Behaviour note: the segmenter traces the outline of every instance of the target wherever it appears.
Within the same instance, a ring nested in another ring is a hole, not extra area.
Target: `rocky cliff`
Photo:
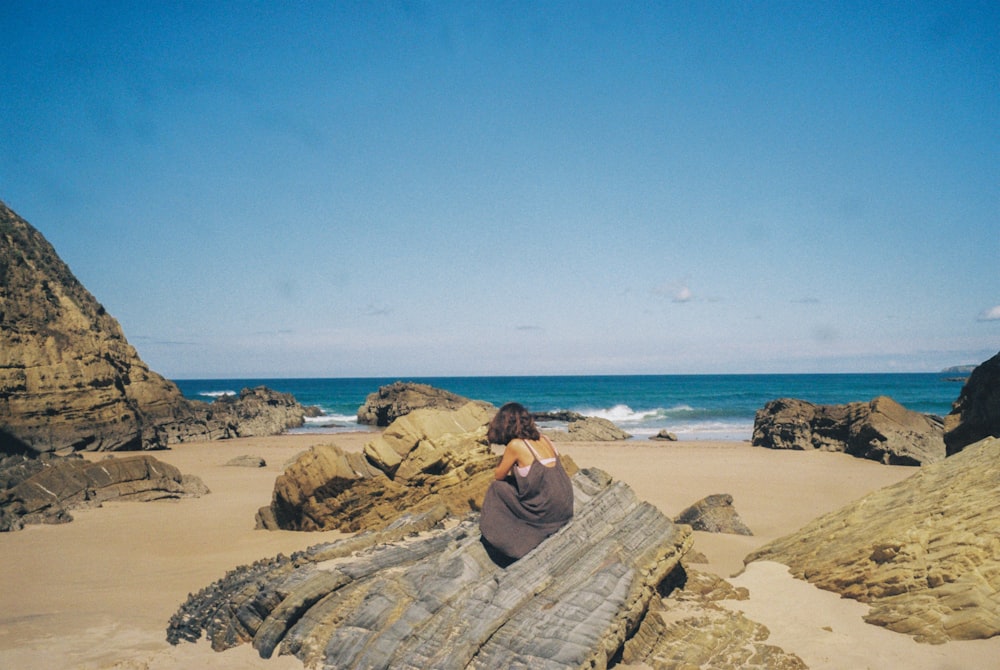
[[[148,368],[127,341],[119,324],[76,278],[42,234],[0,202],[0,453],[26,453],[156,449],[178,441],[276,433],[302,423],[304,411],[291,397],[258,390],[241,397],[240,402],[209,405],[187,401],[174,384]]]
[[[960,451],[968,445],[986,437],[1000,437],[1000,352],[998,354],[975,368],[970,374],[950,412],[944,419],[944,439],[949,456]]]

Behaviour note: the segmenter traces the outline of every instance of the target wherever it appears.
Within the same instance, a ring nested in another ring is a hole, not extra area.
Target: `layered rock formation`
[[[216,650],[251,641],[263,658],[278,652],[293,654],[309,667],[476,668],[604,668],[615,658],[657,594],[657,586],[674,570],[692,541],[689,529],[671,524],[655,507],[637,500],[630,488],[598,471],[580,471],[573,477],[576,508],[574,520],[524,558],[504,570],[492,562],[481,544],[476,516],[399,541],[443,518],[443,508],[403,517],[380,532],[365,533],[340,542],[318,546],[289,558],[280,557],[239,569],[189,599],[169,623],[168,641],[197,640],[204,630]]]
[[[333,444],[314,447],[303,454],[277,478],[271,504],[257,512],[257,527],[268,529],[357,531],[382,528],[396,518],[402,509],[414,512],[440,505],[459,516],[478,508],[498,460],[485,440],[486,426],[494,411],[470,401],[457,410],[416,410],[397,419],[379,435],[365,445],[363,453],[345,452]],[[563,459],[570,471],[576,469],[568,459]]]
[[[728,494],[715,494],[706,497],[685,509],[675,518],[675,522],[690,525],[693,529],[707,532],[737,534],[751,536],[752,532],[745,524],[733,506],[733,497]]]
[[[944,419],[944,439],[948,456],[957,453],[966,446],[987,437],[1000,437],[1000,352],[998,354],[975,368],[970,374],[950,412]]]
[[[28,453],[112,450],[160,449],[172,442],[277,433],[303,423],[303,409],[289,396],[254,390],[233,403],[196,403],[186,400],[175,385],[149,369],[126,339],[119,325],[75,277],[44,236],[0,202],[0,453]]]
[[[924,466],[910,478],[869,495],[847,507],[817,519],[795,533],[771,543],[748,556],[745,561],[764,560],[777,561],[790,567],[793,574],[817,586],[872,605],[866,620],[925,642],[987,638],[1000,634],[1000,497],[1000,438],[987,438],[940,462]]]
[[[122,458],[108,458],[98,462],[90,462],[78,457],[45,456],[41,458],[27,458],[23,456],[8,456],[0,459],[0,531],[17,530],[30,523],[61,523],[73,520],[69,510],[97,505],[109,500],[147,501],[199,496],[209,492],[199,478],[181,474],[177,468],[145,454]]]
[[[945,457],[942,420],[937,417],[910,411],[888,397],[882,396],[868,402],[858,402],[841,405],[819,405],[797,399],[780,399],[770,402],[756,413],[752,439],[753,446],[780,449],[842,451],[852,455],[894,465],[918,465],[937,462]]]
[[[357,420],[360,424],[380,426],[387,426],[397,419],[415,410],[422,409],[437,409],[450,410],[457,409],[473,401],[448,391],[425,384],[398,381],[382,387],[367,396],[362,406],[358,408]],[[475,401],[485,407],[491,407],[488,403]]]
[[[682,567],[669,577],[681,583],[664,599],[654,599],[636,634],[624,645],[623,662],[657,670],[668,670],[704,668],[739,668],[745,670],[804,670],[808,667],[800,658],[766,642],[770,634],[766,627],[719,604],[723,600],[745,600],[750,596],[745,588],[735,588],[728,582],[714,575],[687,570]]]

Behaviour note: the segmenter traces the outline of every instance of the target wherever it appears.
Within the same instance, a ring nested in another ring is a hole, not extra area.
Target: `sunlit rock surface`
[[[926,642],[988,638],[1000,633],[1000,438],[987,438],[940,462],[922,467],[908,479],[875,492],[846,507],[815,520],[797,532],[773,542],[748,556],[746,562],[757,560],[777,561],[790,567],[793,574],[823,588],[872,605],[866,620]]]

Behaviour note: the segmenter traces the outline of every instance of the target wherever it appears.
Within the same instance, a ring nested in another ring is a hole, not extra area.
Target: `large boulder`
[[[0,459],[0,469],[3,473],[3,488],[0,492],[0,531],[17,530],[30,523],[61,523],[73,520],[69,510],[96,505],[109,500],[144,501],[196,497],[209,492],[199,478],[181,474],[177,468],[147,455],[138,455],[121,458],[108,458],[94,463],[78,457],[46,456],[39,458],[27,458],[23,456],[10,456]]]
[[[797,399],[780,399],[770,402],[756,413],[752,439],[753,446],[781,449],[838,451],[892,465],[918,465],[937,462],[945,457],[942,419],[911,411],[888,397],[882,396],[868,402],[857,402],[840,405],[820,405]]]
[[[365,401],[358,409],[357,422],[361,424],[380,426],[387,426],[397,419],[415,410],[422,409],[431,409],[450,410],[457,409],[469,403],[469,399],[445,390],[436,388],[426,384],[398,381],[382,387],[367,396]],[[488,403],[478,402],[485,407],[492,407]]]
[[[75,277],[44,236],[0,202],[0,454],[157,449],[174,442],[277,433],[303,422],[304,409],[253,392],[236,403],[208,404],[186,400],[176,385],[149,369],[127,341],[119,324]]]
[[[1000,438],[987,438],[940,462],[925,466],[906,480],[870,494],[843,509],[820,517],[795,533],[775,541],[750,554],[744,561],[768,560],[786,564],[796,577],[872,606],[865,620],[914,637],[919,641],[938,643],[950,640],[980,639],[1000,635],[1000,541],[996,532],[1000,525]]]
[[[379,435],[366,444],[362,453],[344,451],[334,444],[317,446],[302,454],[276,480],[271,504],[257,512],[257,527],[269,529],[358,531],[382,528],[400,515],[400,510],[419,511],[440,505],[458,516],[478,507],[498,461],[486,439],[486,426],[493,413],[479,404],[470,402],[456,410],[418,410],[397,419]],[[563,460],[571,471],[576,466],[567,458]]]
[[[618,657],[628,637],[635,631],[666,577],[677,569],[692,540],[688,528],[674,525],[653,506],[638,500],[628,486],[592,469],[574,474],[575,519],[509,568],[498,567],[483,547],[474,514],[457,523],[441,525],[445,512],[440,508],[404,515],[382,530],[315,547],[288,558],[281,556],[234,570],[187,601],[170,621],[166,638],[172,643],[198,640],[204,631],[216,651],[249,641],[263,658],[276,652],[294,654],[308,667],[327,668],[369,667],[396,668],[606,668]]]
[[[964,385],[950,412],[944,419],[944,439],[948,456],[960,451],[969,444],[976,442],[986,437],[1000,437],[1000,352],[998,354],[975,368]]]

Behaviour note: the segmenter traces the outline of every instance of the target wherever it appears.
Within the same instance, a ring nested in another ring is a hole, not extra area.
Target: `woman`
[[[571,480],[561,464],[555,447],[547,437],[541,436],[532,417],[524,407],[517,403],[506,403],[498,412],[489,425],[487,437],[491,444],[506,444],[501,461],[495,472],[495,480],[488,488],[481,511],[480,528],[487,549],[513,560],[519,559],[567,523],[573,517],[573,494]]]

